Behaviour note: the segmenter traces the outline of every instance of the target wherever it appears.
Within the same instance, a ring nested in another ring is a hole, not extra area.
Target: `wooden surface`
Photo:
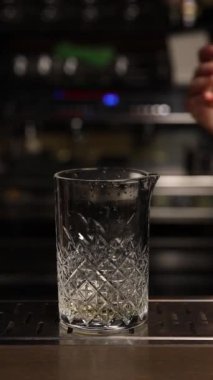
[[[213,380],[213,347],[201,346],[145,346],[139,347],[91,346],[84,346],[0,346],[0,380],[7,380],[71,380],[159,380]]]

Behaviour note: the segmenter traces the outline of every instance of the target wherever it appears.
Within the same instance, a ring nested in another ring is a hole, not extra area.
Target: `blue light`
[[[53,99],[58,101],[63,100],[64,100],[64,91],[59,89],[57,89],[53,91]]]
[[[120,102],[120,98],[118,94],[114,93],[107,93],[103,95],[102,100],[103,104],[108,107],[112,107],[117,106]]]

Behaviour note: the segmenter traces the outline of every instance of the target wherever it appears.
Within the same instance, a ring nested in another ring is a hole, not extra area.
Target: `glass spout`
[[[150,197],[151,197],[152,193],[157,182],[160,176],[159,175],[155,173],[151,173],[143,171],[143,177],[139,180],[140,182],[140,187],[142,191],[146,190],[146,194]]]
[[[148,187],[150,194],[151,195],[158,180],[160,176],[157,174],[153,173],[149,173],[148,176]]]

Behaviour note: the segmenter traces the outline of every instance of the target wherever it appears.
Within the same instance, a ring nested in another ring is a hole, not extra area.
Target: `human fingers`
[[[207,62],[200,64],[198,68],[195,71],[194,77],[207,76],[213,75],[213,61],[208,61],[210,62]]]
[[[186,104],[186,108],[191,114],[197,122],[205,128],[210,132],[213,133],[213,96],[211,96],[211,100],[209,99],[210,100],[205,99],[204,93],[200,95],[196,95],[196,96],[189,97]]]
[[[210,107],[213,103],[213,88],[212,90],[210,89],[206,89],[208,90],[204,91],[202,95],[201,95],[206,104],[206,105],[210,105]]]
[[[188,94],[191,96],[196,95],[198,95],[203,92],[209,90],[213,89],[213,76],[202,76],[198,77],[195,77],[192,82],[189,88]]]
[[[207,93],[207,92],[199,95],[195,95],[188,98],[187,101],[186,106],[188,110],[189,111],[193,113],[193,114],[198,111],[200,107],[207,107],[212,108],[213,106],[213,93]]]
[[[186,109],[194,118],[197,122],[212,132],[213,132],[213,96],[210,100],[205,99],[205,98],[204,94],[199,95],[193,96],[188,98],[186,104]]]
[[[199,52],[199,59],[201,62],[205,62],[213,60],[213,45],[211,44],[204,46]]]

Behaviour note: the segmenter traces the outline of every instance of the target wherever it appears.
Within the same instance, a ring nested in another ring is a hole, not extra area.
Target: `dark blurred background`
[[[213,140],[213,136],[204,131],[185,110],[187,88],[197,62],[198,49],[212,39],[213,26],[213,0],[4,0],[0,0],[0,79],[1,87],[0,122],[0,298],[57,298],[54,214],[53,173],[66,168],[97,166],[119,166],[139,168],[158,172],[161,176],[153,197],[151,217],[150,296],[201,296],[213,294]]]

